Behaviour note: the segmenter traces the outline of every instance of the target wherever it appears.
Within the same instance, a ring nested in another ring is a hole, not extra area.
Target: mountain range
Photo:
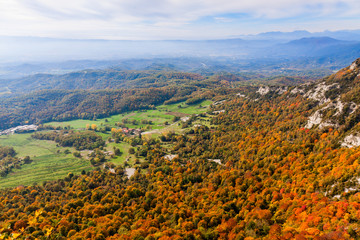
[[[255,35],[239,36],[229,39],[205,40],[188,40],[140,41],[118,40],[68,39],[61,39],[30,37],[0,37],[0,78],[16,78],[27,75],[39,73],[50,73],[57,74],[91,68],[104,68],[121,66],[125,70],[135,70],[147,60],[154,59],[162,64],[170,62],[179,70],[190,71],[195,69],[206,70],[206,66],[201,61],[209,61],[219,66],[232,64],[236,68],[229,68],[225,71],[239,72],[248,69],[243,67],[243,64],[236,64],[247,61],[256,64],[265,60],[270,63],[272,69],[285,64],[290,68],[302,66],[302,68],[324,68],[332,70],[339,70],[352,62],[357,57],[360,50],[360,30],[344,31],[312,33],[306,31],[284,32],[271,32]],[[187,58],[201,67],[189,64],[184,70],[175,63],[179,59],[183,60]]]

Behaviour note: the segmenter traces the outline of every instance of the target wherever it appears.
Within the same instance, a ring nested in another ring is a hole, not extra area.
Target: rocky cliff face
[[[322,129],[322,128],[331,127],[340,130],[343,134],[343,138],[341,141],[341,146],[346,147],[353,147],[360,146],[360,57],[349,66],[328,77],[314,83],[304,84],[287,89],[271,87],[261,87],[257,92],[259,95],[264,96],[271,94],[286,94],[290,97],[300,94],[310,102],[312,107],[308,120],[304,127],[309,129],[315,127]]]
[[[305,91],[304,97],[314,101],[316,107],[313,113],[309,118],[305,127],[308,128],[317,127],[322,128],[327,127],[331,127],[339,129],[344,133],[344,137],[341,143],[341,146],[346,147],[353,147],[360,146],[360,126],[359,128],[360,116],[360,59],[356,59],[349,67],[343,69],[315,84]]]

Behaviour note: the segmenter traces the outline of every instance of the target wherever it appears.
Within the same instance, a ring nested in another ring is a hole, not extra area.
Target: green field
[[[156,108],[159,110],[163,110],[171,112],[175,112],[187,114],[197,114],[201,113],[206,112],[208,108],[212,103],[212,101],[208,100],[207,100],[200,103],[192,105],[186,105],[185,103],[181,103],[168,105],[162,105]],[[181,108],[177,107],[180,106],[181,106]]]
[[[92,169],[90,162],[86,158],[87,151],[82,152],[83,158],[79,159],[74,157],[71,153],[76,150],[72,148],[57,147],[55,142],[50,141],[31,139],[31,133],[25,134],[17,134],[5,136],[0,136],[0,145],[14,147],[18,157],[30,156],[33,161],[31,164],[22,165],[21,169],[16,169],[4,178],[0,178],[0,188],[11,187],[21,185],[27,185],[35,183],[41,183],[47,180],[54,180],[63,178],[71,172],[74,174],[80,174],[83,169],[87,171]],[[183,103],[168,105],[162,105],[153,110],[139,111],[111,116],[105,119],[99,119],[95,121],[87,120],[77,120],[62,122],[53,122],[47,123],[47,125],[58,126],[70,126],[71,128],[80,130],[85,128],[87,124],[95,124],[100,128],[104,126],[116,127],[114,123],[121,122],[125,117],[129,120],[136,120],[141,124],[137,125],[125,124],[130,128],[140,128],[146,125],[140,123],[143,120],[151,120],[153,123],[150,130],[147,131],[146,137],[157,137],[164,132],[168,131],[181,132],[180,122],[174,123],[172,121],[175,116],[183,117],[206,112],[212,101],[205,101],[199,104],[189,106]],[[106,148],[107,151],[113,151],[113,147],[118,147],[123,154],[109,160],[117,165],[123,165],[128,157],[129,159],[129,164],[134,165],[136,157],[128,153],[131,144],[123,142],[118,143],[108,142]],[[111,132],[96,132],[105,140],[111,137]],[[70,149],[70,154],[64,154],[65,149]],[[198,124],[200,120],[196,120],[193,124]],[[168,125],[164,124],[168,121]]]
[[[136,120],[140,123],[138,125],[126,124],[127,127],[132,128],[140,128],[146,126],[146,124],[141,124],[140,121],[143,120],[150,120],[153,122],[152,129],[159,129],[163,128],[166,121],[170,123],[175,116],[185,116],[193,114],[197,114],[202,113],[207,111],[208,107],[213,101],[204,101],[198,104],[192,105],[186,105],[185,103],[181,103],[168,105],[162,105],[158,106],[155,110],[135,111],[134,112],[115,115],[104,119],[99,119],[95,121],[91,120],[82,120],[82,119],[63,122],[50,122],[44,125],[59,126],[64,127],[69,126],[75,129],[84,129],[88,123],[90,125],[95,124],[99,127],[107,125],[115,128],[115,123],[123,121],[122,119]],[[180,108],[177,106],[181,106]]]
[[[107,150],[112,151],[114,146],[120,149],[122,153],[122,155],[121,156],[117,156],[110,161],[117,165],[121,165],[124,164],[126,159],[130,157],[130,161],[129,162],[132,163],[131,159],[132,160],[136,159],[135,158],[134,155],[130,155],[128,152],[131,147],[130,144],[124,142],[116,143],[112,142],[107,144]]]
[[[0,145],[5,146],[13,146],[19,157],[30,156],[33,163],[22,165],[20,169],[13,170],[6,178],[0,178],[0,188],[17,186],[20,185],[26,185],[34,183],[40,183],[46,180],[54,180],[65,177],[71,172],[78,175],[83,170],[89,171],[92,168],[88,160],[75,158],[72,154],[64,154],[64,150],[69,149],[72,153],[74,150],[70,148],[56,147],[56,143],[52,141],[37,140],[30,137],[31,134],[13,134],[15,135],[0,136]],[[60,153],[56,152],[60,149]]]

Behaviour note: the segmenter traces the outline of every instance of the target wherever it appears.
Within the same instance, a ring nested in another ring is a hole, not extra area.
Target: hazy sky
[[[354,0],[0,0],[0,35],[13,36],[33,36],[71,38],[113,39],[208,39],[225,38],[245,34],[251,34],[270,31],[286,31],[301,30],[316,31],[350,29],[360,29],[360,0]]]

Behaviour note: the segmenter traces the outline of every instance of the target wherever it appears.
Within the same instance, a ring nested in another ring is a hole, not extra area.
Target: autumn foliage
[[[340,148],[339,142],[343,133],[335,128],[303,129],[312,105],[300,96],[292,97],[285,95],[274,97],[264,97],[258,100],[229,96],[223,107],[225,112],[214,116],[211,127],[203,126],[195,127],[191,134],[177,135],[165,140],[172,143],[171,151],[179,157],[170,162],[163,157],[167,151],[156,141],[144,140],[141,149],[146,150],[145,157],[149,164],[146,170],[137,170],[134,176],[129,179],[120,171],[114,174],[105,170],[94,171],[77,176],[70,176],[65,179],[33,186],[24,186],[0,191],[0,210],[1,238],[56,239],[280,239],[356,239],[360,232],[360,197],[358,185],[360,174],[360,148]],[[208,159],[221,159],[220,165]]]

